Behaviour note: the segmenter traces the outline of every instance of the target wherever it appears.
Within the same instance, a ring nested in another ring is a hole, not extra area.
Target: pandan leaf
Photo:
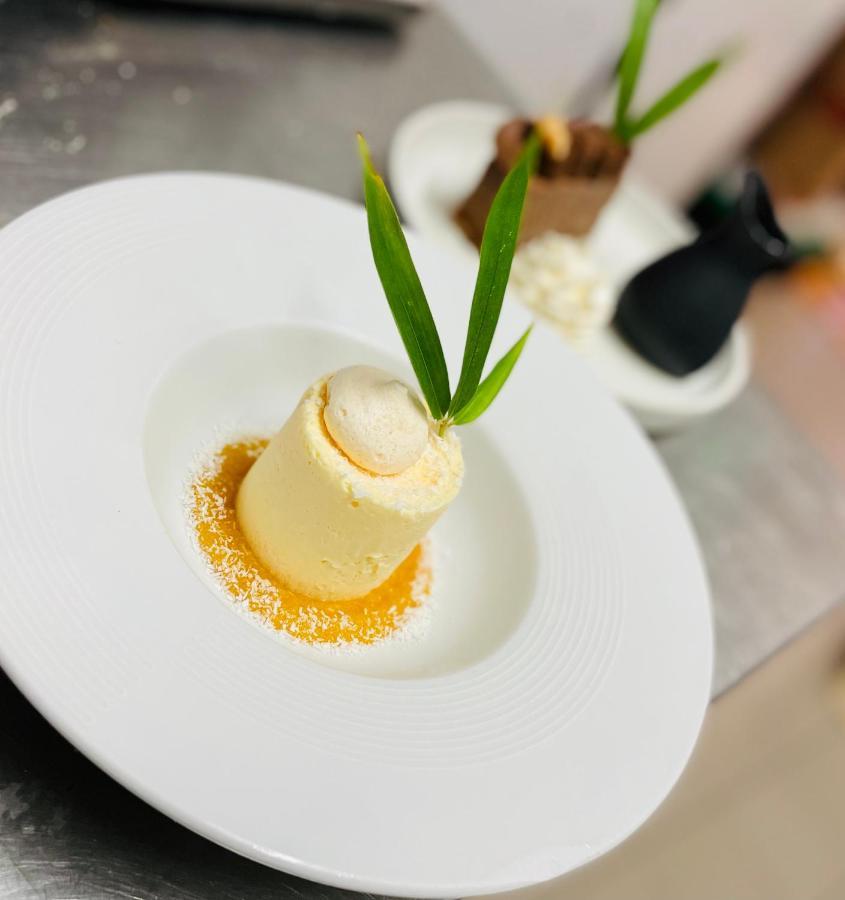
[[[633,99],[654,16],[660,0],[636,0],[633,17],[628,40],[621,59],[618,78],[618,86],[614,122],[614,131],[620,140],[627,141],[625,134],[628,110]]]
[[[721,66],[723,62],[723,58],[716,58],[705,63],[690,72],[660,98],[636,121],[628,122],[625,127],[625,140],[629,142],[634,138],[642,134],[678,108],[688,100],[709,81]]]
[[[449,408],[449,415],[463,409],[475,395],[498,321],[515,250],[524,201],[530,177],[535,168],[539,152],[539,139],[533,132],[525,143],[521,155],[502,183],[491,206],[485,226],[480,251],[479,268],[472,303],[460,378]]]
[[[480,416],[491,404],[498,394],[510,375],[523,350],[532,329],[532,324],[511,348],[496,364],[489,374],[480,384],[471,400],[460,410],[454,415],[454,424],[459,425],[467,424]]]
[[[450,390],[448,372],[440,340],[433,317],[408,248],[396,211],[382,178],[374,170],[366,140],[358,134],[359,149],[363,165],[363,181],[370,240],[375,265],[396,324],[422,391],[433,417],[438,420],[446,416],[450,403]]]

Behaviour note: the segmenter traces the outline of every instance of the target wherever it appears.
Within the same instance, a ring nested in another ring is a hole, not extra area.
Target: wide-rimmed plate
[[[397,129],[390,149],[389,175],[399,206],[408,223],[426,238],[463,257],[477,258],[477,253],[452,218],[453,211],[478,182],[492,155],[495,134],[500,125],[514,114],[504,106],[474,101],[447,101],[423,107],[406,118]],[[725,346],[711,363],[684,379],[672,376],[648,363],[624,344],[610,327],[602,328],[581,350],[598,377],[647,429],[655,433],[679,428],[725,407],[739,394],[750,376],[750,353],[745,328],[738,323]],[[588,246],[618,293],[635,272],[661,255],[692,239],[695,231],[686,222],[628,172],[588,239]]]
[[[285,417],[306,379],[352,359],[402,360],[402,352],[371,262],[364,214],[359,207],[290,186],[231,176],[168,174],[114,181],[67,195],[19,219],[0,235],[0,662],[38,709],[80,749],[127,787],[183,824],[245,856],[308,878],[359,889],[418,896],[455,896],[518,887],[568,871],[614,846],[649,816],[679,776],[696,738],[709,694],[712,650],[708,593],[696,543],[675,492],[648,442],[580,361],[548,332],[535,333],[510,383],[482,422],[465,430],[466,487],[435,533],[435,621],[465,599],[453,647],[432,637],[430,667],[421,648],[412,666],[396,648],[371,666],[356,657],[306,655],[233,613],[195,558],[179,517],[179,490],[189,450],[220,428],[274,427]],[[459,360],[474,272],[412,238],[412,246],[453,366]],[[500,327],[502,348],[524,323],[511,303]]]

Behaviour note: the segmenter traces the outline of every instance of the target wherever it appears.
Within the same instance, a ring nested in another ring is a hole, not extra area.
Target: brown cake
[[[496,137],[496,154],[477,187],[455,213],[455,219],[467,236],[476,246],[480,246],[485,222],[493,199],[503,179],[518,157],[524,142],[532,127],[536,127],[541,138],[542,150],[537,172],[530,182],[523,212],[519,243],[523,243],[551,230],[580,237],[589,232],[603,207],[616,188],[631,150],[608,129],[587,120],[565,121],[555,117],[546,117],[535,122],[525,119],[514,119],[502,126]]]

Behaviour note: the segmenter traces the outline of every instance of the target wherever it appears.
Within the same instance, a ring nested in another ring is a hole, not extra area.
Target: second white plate
[[[479,180],[493,155],[495,131],[514,113],[499,105],[467,101],[451,101],[426,106],[405,119],[397,130],[390,149],[389,174],[398,205],[410,225],[451,252],[466,259],[477,259],[477,252],[452,219],[453,212]],[[746,330],[738,324],[726,346],[711,363],[687,378],[674,378],[646,362],[624,344],[609,327],[600,331],[583,352],[596,374],[650,432],[674,430],[730,404],[744,386],[750,374],[750,355]],[[692,230],[684,221],[628,174],[599,220],[587,244],[618,292],[635,272],[664,253],[694,238]]]

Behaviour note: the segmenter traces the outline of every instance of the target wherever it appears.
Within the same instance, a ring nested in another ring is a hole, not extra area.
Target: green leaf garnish
[[[660,98],[636,121],[625,123],[625,140],[629,142],[649,129],[662,119],[672,113],[683,104],[708,82],[724,62],[722,58],[715,58],[703,64],[690,72]]]
[[[614,121],[614,131],[621,140],[626,141],[625,133],[628,109],[633,98],[652,24],[659,0],[636,0],[629,38],[623,53],[619,68],[619,80]]]
[[[450,403],[450,390],[448,372],[439,336],[409,250],[394,206],[382,179],[373,167],[368,148],[363,136],[358,134],[359,150],[363,165],[363,178],[370,240],[375,265],[398,330],[407,352],[421,389],[433,417],[438,420],[446,416]]]
[[[490,208],[484,230],[480,251],[479,268],[472,303],[461,373],[449,410],[450,415],[465,408],[471,401],[479,384],[498,321],[514,255],[522,211],[529,179],[534,169],[539,151],[539,140],[533,132],[526,141],[519,159],[503,181]]]
[[[432,315],[407,246],[395,209],[382,179],[374,170],[367,145],[362,135],[358,135],[370,240],[375,264],[396,324],[432,415],[437,421],[441,435],[450,425],[471,422],[488,408],[508,378],[530,334],[530,327],[482,382],[481,375],[497,325],[514,254],[526,192],[539,154],[539,140],[533,132],[526,141],[519,159],[503,181],[492,204],[484,232],[460,380],[454,398],[450,397],[449,379],[441,344]]]
[[[629,37],[621,58],[618,74],[618,86],[613,128],[613,132],[622,143],[627,144],[673,112],[693,96],[716,72],[724,61],[724,57],[716,58],[702,64],[690,72],[660,98],[641,117],[631,117],[629,110],[634,97],[642,63],[654,19],[660,0],[636,0]]]
[[[523,350],[533,326],[532,324],[523,334],[508,352],[499,360],[486,378],[482,381],[471,400],[454,415],[453,421],[455,425],[461,425],[469,423],[479,417],[490,405],[496,397],[511,373]]]

